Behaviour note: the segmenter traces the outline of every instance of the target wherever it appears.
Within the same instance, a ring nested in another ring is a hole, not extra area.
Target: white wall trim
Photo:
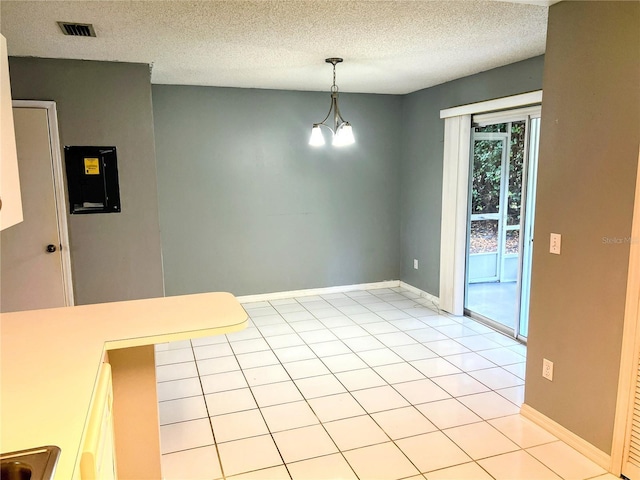
[[[520,414],[546,430],[600,466],[608,471],[611,463],[611,456],[607,454],[582,438],[533,408],[526,404],[522,404]]]
[[[66,306],[75,306],[72,277],[70,248],[67,219],[67,205],[64,181],[64,173],[58,127],[56,102],[52,101],[28,100],[14,100],[11,105],[15,108],[37,108],[46,109],[49,129],[50,147],[52,158],[52,165],[57,222],[60,239],[63,284]]]
[[[633,216],[630,243],[630,248],[626,295],[618,387],[617,398],[611,454],[611,462],[610,469],[613,474],[620,475],[628,454],[627,449],[627,441],[630,435],[631,422],[636,392],[636,383],[640,353],[640,339],[638,335],[640,328],[640,242],[640,180],[640,147],[639,154]]]
[[[401,286],[399,280],[392,280],[380,282],[328,287],[278,292],[240,296],[236,297],[240,303],[245,303],[283,299],[302,296],[325,295],[335,293],[341,293],[359,290],[375,289],[380,288],[392,288]]]
[[[538,104],[542,102],[542,90],[530,92],[511,96],[459,106],[441,110],[440,115],[441,119],[465,115],[469,115],[499,110],[511,109],[524,106]]]
[[[467,215],[468,182],[470,155],[471,114],[445,118],[444,141],[443,180],[441,229],[440,276],[439,307],[448,312],[458,316],[463,315],[464,303]]]
[[[418,289],[418,288],[404,282],[405,281],[401,281],[399,286],[410,291],[431,302],[435,307],[439,309],[439,304],[440,302],[439,297],[433,295],[425,291]]]
[[[503,123],[521,120],[526,117],[535,118],[541,118],[541,104],[532,106],[508,110],[506,111],[500,111],[474,115],[472,118],[474,125],[483,126],[499,123]]]

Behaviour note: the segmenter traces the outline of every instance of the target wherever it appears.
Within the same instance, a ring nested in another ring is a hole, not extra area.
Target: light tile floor
[[[157,345],[156,354],[163,476],[166,480],[281,479],[307,480],[356,479],[364,480],[564,479],[612,478],[603,469],[517,413],[524,397],[525,346],[468,318],[447,316],[412,292],[399,288],[362,291],[243,304],[251,319],[247,330],[227,335]]]

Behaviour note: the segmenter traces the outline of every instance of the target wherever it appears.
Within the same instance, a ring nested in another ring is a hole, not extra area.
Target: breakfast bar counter
[[[226,292],[189,295],[0,314],[0,452],[4,453],[48,445],[58,446],[61,450],[54,478],[68,480],[81,478],[79,468],[88,423],[102,363],[108,360],[111,366],[113,385],[113,415],[115,427],[115,450],[119,479],[160,479],[160,456],[155,378],[154,344],[228,333],[243,329],[247,323],[247,314],[234,296]]]

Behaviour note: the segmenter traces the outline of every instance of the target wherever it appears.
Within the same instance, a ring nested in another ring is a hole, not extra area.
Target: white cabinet
[[[80,480],[117,480],[115,454],[113,416],[113,393],[110,363],[103,363],[99,374],[88,421],[80,462]]]
[[[9,75],[7,46],[5,37],[0,34],[0,201],[0,230],[22,222],[23,218],[15,138],[13,118],[11,92]]]

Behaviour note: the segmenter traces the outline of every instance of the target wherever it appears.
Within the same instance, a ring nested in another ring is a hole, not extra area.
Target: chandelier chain
[[[331,92],[334,93],[338,92],[338,88],[336,84],[336,65],[337,64],[333,63],[333,84],[331,88]]]

